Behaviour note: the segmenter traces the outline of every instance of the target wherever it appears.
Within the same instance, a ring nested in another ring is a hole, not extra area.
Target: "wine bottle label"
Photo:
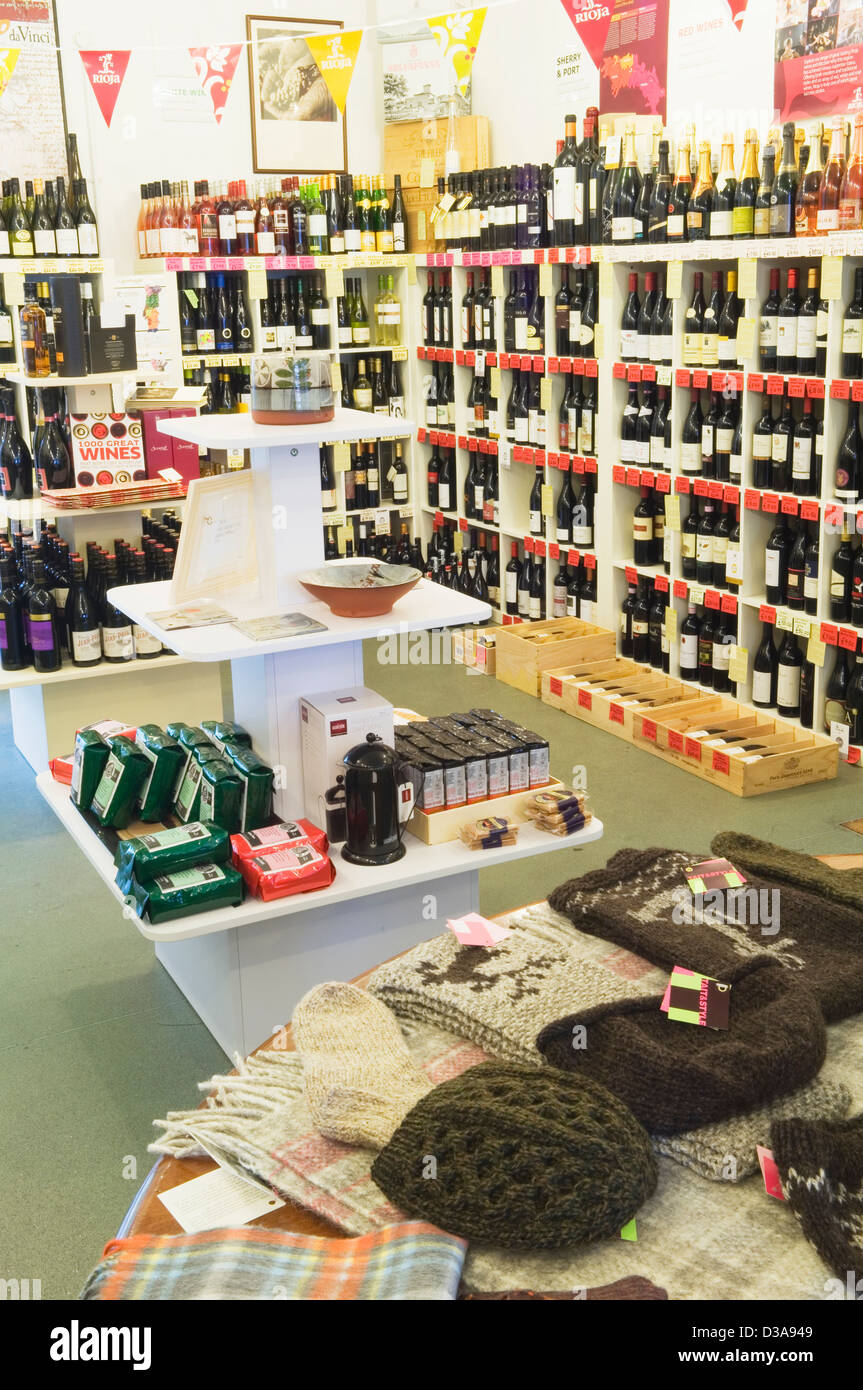
[[[354,386],[354,408],[365,410],[371,410],[372,406],[372,394],[371,387],[358,387]]]
[[[742,478],[743,461],[743,457],[741,453],[731,453],[729,469],[731,480]]]
[[[704,217],[701,209],[695,209],[689,208],[686,214],[686,223],[689,231],[700,231],[704,222]],[[719,235],[715,233],[712,235]]]
[[[761,315],[759,331],[759,347],[762,352],[776,349],[778,341],[778,314]]]
[[[635,460],[635,441],[630,438],[623,438],[620,440],[619,459],[622,464],[632,464]]]
[[[518,443],[528,443],[528,420],[527,416],[516,416],[514,421],[515,431],[515,441]]]
[[[726,565],[728,549],[728,537],[721,535],[714,535],[712,547],[712,561],[714,565],[724,568]]]
[[[696,538],[696,559],[699,564],[706,564],[712,562],[713,554],[713,539],[712,535],[698,535]]]
[[[667,221],[667,232],[668,240],[683,240],[685,232],[685,218],[683,213],[669,213]]]
[[[343,325],[338,328],[338,341],[339,345],[351,345],[352,341],[352,330],[350,326]]]
[[[703,343],[703,333],[694,331],[684,331],[684,364],[692,366],[700,366]]]
[[[804,599],[816,599],[818,591],[818,578],[817,569],[812,573],[807,565],[803,586]]]
[[[346,252],[356,252],[362,250],[362,239],[360,229],[352,229],[346,228],[344,234],[344,243]]]
[[[218,218],[219,238],[223,241],[230,241],[236,239],[236,219],[233,213],[219,213]]]
[[[0,345],[6,345],[10,344],[14,341],[11,314],[0,312]]]
[[[720,642],[714,642],[712,650],[712,665],[714,670],[723,673],[729,671],[730,661],[730,643]]]
[[[581,326],[582,322],[580,309],[570,309],[568,313],[568,331],[570,344],[577,344],[580,339]]]
[[[717,427],[716,432],[716,452],[722,454],[731,452],[733,441],[733,429],[726,427]]]
[[[55,235],[52,227],[47,229],[35,229],[34,234],[35,251],[37,255],[55,255],[56,247]]]
[[[106,657],[114,657],[124,659],[130,659],[134,657],[134,649],[131,625],[127,625],[117,628],[103,627],[102,632],[103,651]]]
[[[838,208],[819,208],[817,213],[816,222],[816,227],[818,233],[838,230],[839,226],[839,209]]]
[[[698,637],[696,633],[690,634],[682,633],[680,639],[680,666],[687,669],[693,669],[698,664]]]
[[[275,235],[274,231],[258,231],[256,235],[256,250],[258,255],[270,255],[275,254]]]
[[[580,346],[582,349],[582,356],[590,356],[591,354],[587,351],[593,343],[594,339],[594,330],[592,326],[582,321],[580,333]]]
[[[792,448],[792,478],[801,481],[809,481],[811,474],[812,442],[811,437],[794,437]]]
[[[325,307],[313,307],[311,310],[311,321],[314,326],[329,325],[329,310]]]
[[[729,237],[733,234],[733,210],[713,210],[710,217],[710,238]]]
[[[646,467],[650,461],[650,444],[649,440],[636,440],[634,443],[634,461],[637,465]]]
[[[778,666],[777,695],[777,704],[785,708],[796,709],[799,704],[800,694],[801,666],[797,665],[788,665],[780,662]]]
[[[742,206],[733,208],[731,234],[735,237],[753,236],[754,232],[754,219],[755,211],[752,206]],[[712,230],[712,235],[717,235]]]
[[[540,621],[542,614],[542,600],[540,596],[531,595],[529,601],[528,615],[531,621]]]
[[[650,517],[635,517],[633,525],[633,535],[635,543],[649,541],[653,540],[653,519]]]
[[[789,434],[774,431],[771,440],[771,457],[773,462],[779,464],[785,464],[787,459],[788,452]]]
[[[442,510],[449,510],[451,505],[450,494],[450,484],[442,482],[439,487],[439,505]]]
[[[554,218],[555,222],[575,220],[576,212],[576,172],[574,167],[570,166],[554,167],[553,174],[553,200]]]
[[[0,256],[10,256],[10,245],[8,233],[5,229],[0,229]]]
[[[205,329],[198,329],[196,333],[196,338],[197,348],[199,352],[210,352],[215,350],[215,331],[211,328]]]
[[[593,528],[589,525],[578,525],[573,522],[572,533],[572,541],[574,546],[579,547],[591,547],[593,543]]]
[[[132,624],[132,631],[136,656],[140,656],[161,651],[162,643],[144,628],[137,624]]]
[[[352,327],[352,340],[354,345],[368,345],[370,342],[370,330],[368,324],[354,324]]]
[[[649,462],[654,466],[664,467],[665,461],[665,448],[663,436],[654,435],[650,437],[649,446]]]
[[[701,448],[703,457],[712,457],[714,445],[714,427],[711,425],[703,425],[701,433]]]
[[[310,237],[327,239],[327,221],[326,214],[316,213],[310,215],[308,221],[308,228]]]
[[[633,617],[632,628],[632,636],[646,636],[648,633],[648,621],[637,620]]]
[[[845,588],[846,576],[835,569],[831,569],[830,593],[832,598],[844,601],[845,597]]]
[[[635,219],[631,216],[614,216],[612,219],[612,242],[623,242],[632,241],[635,235]]]
[[[731,338],[723,334],[719,336],[717,352],[718,356],[718,360],[720,364],[725,364],[736,361],[737,355],[737,345],[736,338]]]
[[[57,256],[78,256],[78,230],[74,227],[58,227],[54,235],[57,240]],[[151,255],[157,256],[159,252],[159,227],[147,233],[147,248]]]
[[[803,571],[799,569],[794,569],[789,565],[787,576],[787,600],[789,601],[802,597],[803,591]]]
[[[780,202],[775,191],[771,196],[770,221],[770,235],[789,235],[793,232],[794,204],[792,200]]]
[[[863,352],[863,318],[845,318],[843,322],[842,337],[842,353],[857,354]]]
[[[770,587],[778,587],[780,583],[781,569],[781,551],[774,549],[767,549],[765,552],[765,577],[766,585]]]
[[[516,351],[526,351],[528,343],[528,329],[527,318],[523,316],[517,316],[514,321],[515,335],[515,343]]]
[[[529,527],[531,534],[540,534],[542,530],[542,520],[541,511],[532,509],[529,512]]]
[[[797,357],[798,317],[780,314],[777,319],[777,353],[779,357],[788,357],[792,358]]]
[[[72,631],[71,635],[72,641],[72,652],[73,660],[79,662],[94,662],[101,659],[102,653],[102,646],[100,632],[98,628],[88,631]]]
[[[799,359],[814,359],[816,352],[816,315],[804,315],[797,320],[797,331],[796,354]]]
[[[583,622],[590,623],[594,622],[594,601],[582,598],[580,602],[578,616]]]
[[[729,542],[726,551],[725,565],[726,569],[726,582],[730,583],[734,582],[742,583],[743,573],[743,552],[738,542]]]
[[[771,459],[773,444],[773,434],[754,433],[753,438],[753,460],[765,461]]]
[[[685,474],[697,474],[701,472],[702,462],[701,442],[683,442],[681,448],[681,471]]]
[[[754,670],[752,682],[752,698],[754,703],[766,705],[771,704],[771,689],[772,685],[771,672]]]

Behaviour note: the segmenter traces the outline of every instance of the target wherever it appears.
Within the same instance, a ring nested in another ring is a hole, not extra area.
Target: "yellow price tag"
[[[551,517],[554,511],[554,504],[553,489],[550,484],[543,484],[541,490],[541,511],[544,516]]]
[[[681,527],[680,496],[676,494],[667,493],[664,498],[665,525],[668,529],[673,530],[680,531]]]
[[[729,664],[729,678],[735,684],[745,684],[748,676],[748,648],[734,644],[731,648]]]
[[[792,614],[779,608],[776,613],[775,626],[777,630],[788,631],[793,631],[793,618]]]
[[[394,361],[403,362],[408,360],[408,350],[404,347],[400,347],[392,349],[392,357]]]
[[[599,285],[599,290],[600,296],[608,296],[613,292],[614,280],[614,270],[613,263],[609,262],[600,262]]]
[[[749,299],[757,297],[757,260],[753,258],[739,258],[738,263],[738,281],[737,294],[742,299]]]
[[[836,256],[825,256],[821,258],[820,297],[827,300],[842,298],[842,276],[843,258]]]
[[[412,255],[406,258],[406,272],[408,284],[416,284],[417,280],[417,266],[415,258]],[[424,228],[421,234],[421,239],[424,239],[425,233]]]
[[[332,268],[326,270],[325,276],[327,296],[331,298],[334,297],[338,298],[344,295],[344,278],[342,268]]]
[[[823,667],[826,659],[826,644],[816,633],[814,629],[811,629],[807,647],[807,660],[819,667]]]
[[[7,306],[18,306],[24,304],[24,275],[13,272],[3,274],[4,293]]]
[[[333,360],[331,364],[331,388],[334,393],[340,393],[342,389],[343,383],[341,365],[338,360]]]
[[[795,636],[806,638],[808,639],[810,634],[810,621],[806,618],[794,617],[793,622],[793,632]]]
[[[540,405],[542,410],[546,411],[550,410],[552,402],[552,385],[551,378],[547,376],[543,376],[541,380],[540,389]]]
[[[422,158],[420,165],[420,175],[419,184],[420,188],[433,188],[435,185],[435,163],[433,158]]]
[[[755,346],[756,320],[751,317],[742,317],[738,320],[736,348],[738,362],[744,362],[752,357]]]
[[[455,530],[453,537],[454,550],[456,554],[461,554],[463,547],[463,533],[459,530]]]
[[[256,270],[248,272],[248,294],[250,299],[256,299],[261,300],[267,297],[268,289],[266,270]]]
[[[550,263],[543,262],[539,268],[539,296],[549,296],[553,294],[553,282],[552,267]]]
[[[665,611],[664,626],[666,639],[670,644],[676,640],[678,629],[678,615],[676,609],[669,605]]]
[[[704,588],[696,585],[689,585],[689,601],[696,605],[703,605],[704,597]]]
[[[595,354],[597,358],[602,358],[604,354],[604,325],[600,324],[596,324],[594,330]]]
[[[348,541],[353,542],[353,526],[345,525],[338,528],[338,542],[340,551],[344,552]]]
[[[333,466],[335,472],[344,472],[349,471],[351,460],[349,443],[343,441],[333,443]]]
[[[499,367],[492,367],[490,370],[490,390],[492,398],[499,399],[502,391],[502,387],[501,372]]]
[[[493,296],[499,297],[503,297],[505,293],[503,271],[503,267],[498,265],[491,268],[491,292]]]
[[[674,299],[679,298],[682,290],[682,275],[683,265],[682,261],[675,260],[668,263],[666,285],[666,294],[668,298]]]

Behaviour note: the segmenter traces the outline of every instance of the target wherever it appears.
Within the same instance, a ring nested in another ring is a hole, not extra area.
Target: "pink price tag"
[[[182,258],[174,256],[166,258],[165,267],[167,271],[182,271],[184,268],[184,264]]]
[[[762,1145],[756,1145],[756,1151],[763,1178],[766,1193],[778,1200],[782,1201],[786,1200],[782,1191],[781,1181],[778,1169],[772,1151]]]

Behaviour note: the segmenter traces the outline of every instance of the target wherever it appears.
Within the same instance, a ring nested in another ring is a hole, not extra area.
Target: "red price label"
[[[489,442],[487,438],[480,438],[478,441],[478,449],[480,453],[485,454],[489,453]]]
[[[499,365],[501,369],[509,369],[510,365],[510,358],[509,354],[501,353],[499,357]]]
[[[436,526],[440,526],[443,524],[444,516],[442,511],[439,510],[434,513],[434,521]]]
[[[788,377],[788,392],[789,398],[802,399],[805,394],[805,379],[801,377]]]
[[[623,725],[624,721],[624,709],[619,703],[613,703],[609,705],[608,716],[609,721]]]
[[[863,399],[863,381],[855,380],[851,386],[851,400],[858,403]]]
[[[676,370],[675,379],[675,384],[679,387],[688,388],[690,384],[691,374],[689,370],[684,368],[680,368]]]
[[[558,697],[562,696],[562,682],[561,678],[551,677],[549,679],[549,687],[551,695]]]
[[[767,394],[770,396],[782,396],[784,389],[784,378],[780,375],[768,374],[766,382]]]
[[[622,362],[615,362],[613,365],[613,379],[625,380],[628,366]]]
[[[737,600],[735,596],[727,594],[721,596],[721,611],[728,614],[734,615],[737,611]]]
[[[821,623],[820,632],[821,641],[827,644],[835,646],[838,642],[838,629],[836,625],[827,623]]]
[[[656,490],[661,494],[666,494],[670,492],[671,484],[671,478],[669,473],[661,472],[656,475],[655,482]]]
[[[825,395],[825,384],[823,380],[814,378],[808,378],[806,385],[807,395],[812,399],[819,399],[823,400]]]
[[[723,486],[721,482],[710,481],[708,491],[709,497],[714,500],[722,500],[723,494]]]
[[[646,718],[642,718],[642,733],[643,737],[655,742],[657,738],[657,727],[655,721]]]
[[[728,776],[730,769],[730,762],[729,755],[714,749],[713,751],[712,764],[713,770]]]
[[[779,512],[779,495],[766,492],[762,494],[762,510],[766,513],[774,514]]]
[[[545,359],[540,355],[534,355],[532,359],[532,369],[535,374],[544,374],[545,370]]]
[[[598,459],[594,456],[587,456],[584,461],[584,472],[592,474],[597,474],[598,470]]]
[[[459,517],[458,522],[459,530],[463,532],[467,532],[469,523],[465,517]]]
[[[776,619],[776,610],[774,606],[764,604],[759,607],[759,618],[762,623],[774,624]]]
[[[612,476],[613,482],[620,484],[625,484],[626,480],[626,473],[625,468],[621,465],[617,464],[612,466]],[[577,460],[576,463],[576,472],[577,468]]]
[[[759,392],[763,391],[764,385],[764,378],[762,374],[758,373],[749,373],[747,380],[747,390],[755,392]]]
[[[435,429],[429,432],[428,438],[432,446],[437,446],[441,441],[442,436]]]
[[[548,369],[550,374],[557,374],[559,370],[559,359],[556,357],[551,357],[548,361]]]
[[[834,379],[830,385],[830,398],[847,401],[850,394],[850,383],[846,380]]]
[[[793,496],[783,496],[781,500],[781,511],[783,514],[797,516],[799,508],[799,502],[797,498]]]
[[[665,575],[657,575],[654,580],[654,589],[659,592],[668,592],[669,588],[669,578]]]
[[[557,469],[564,466],[561,460],[565,457],[556,453],[549,452],[547,456],[547,460],[549,468]]]
[[[697,390],[703,390],[707,389],[708,383],[708,372],[704,370],[694,370],[692,374],[692,385]]]
[[[641,373],[642,382],[653,382],[656,378],[656,369],[654,364],[646,364],[642,366]]]
[[[559,260],[559,248],[553,247],[548,248],[546,253],[548,262],[553,264],[557,264]]]
[[[630,364],[627,368],[626,378],[628,382],[640,382],[641,378],[641,367],[637,364]]]
[[[596,378],[598,375],[598,362],[594,359],[588,359],[584,365],[584,374],[589,378]]]
[[[579,688],[577,700],[579,706],[590,711],[592,708],[592,695],[590,691],[584,688]]]
[[[683,494],[688,494],[690,491],[690,480],[686,477],[677,475],[675,478],[674,483],[674,489],[676,493]]]
[[[455,360],[457,365],[464,365],[465,361],[465,354],[463,350],[456,350],[455,356]]]
[[[586,365],[583,359],[579,358],[576,358],[569,361],[569,369],[574,375],[583,376],[586,374]]]
[[[678,579],[675,579],[673,586],[673,593],[676,598],[684,599],[687,597],[688,589],[686,581]]]
[[[800,505],[800,515],[803,520],[812,521],[818,521],[819,509],[817,502],[811,501],[802,501]]]
[[[679,752],[683,752],[684,744],[683,734],[675,730],[669,730],[667,740],[668,748],[673,751]]]
[[[719,592],[713,589],[706,589],[704,596],[704,607],[718,611],[720,607],[720,596]]]
[[[473,436],[468,439],[467,443],[468,451],[471,452],[477,452],[478,448],[478,440]]]
[[[559,544],[555,542],[551,542],[549,545],[549,554],[550,558],[557,560],[560,556]]]
[[[625,576],[629,584],[637,585],[639,578],[637,568],[628,565],[625,569]]]
[[[486,352],[486,365],[491,367],[499,365],[498,360],[497,353],[493,352]],[[446,360],[451,360],[451,354],[450,357]]]
[[[727,381],[727,373],[715,371],[711,375],[711,389],[715,392],[723,391],[726,387]]]
[[[685,750],[686,756],[700,762],[702,758],[702,746],[699,740],[694,739],[687,737],[685,740]]]
[[[736,506],[739,502],[739,490],[736,486],[726,485],[723,491],[723,499],[725,503]]]
[[[653,487],[655,483],[655,473],[651,470],[641,470],[640,475],[640,485],[643,487]]]
[[[842,648],[854,652],[857,646],[857,635],[854,629],[843,627],[839,629],[838,638],[838,645]]]
[[[579,565],[579,551],[575,548],[568,548],[567,561],[568,565],[575,567]]]
[[[639,487],[640,485],[640,470],[637,468],[627,468],[626,473],[626,482],[628,486]]]
[[[583,554],[582,559],[584,566],[587,570],[594,570],[596,567],[596,556],[593,554],[588,552]]]
[[[534,553],[541,558],[545,558],[546,554],[546,541],[537,539],[535,542]]]
[[[585,471],[592,471],[589,467],[590,460],[586,460],[579,456],[573,456],[572,461],[572,470],[577,474],[583,475]],[[625,473],[621,466],[621,472],[622,476],[619,481],[625,481]]]
[[[861,759],[861,747],[851,746],[848,751],[847,760],[848,764],[858,764]]]
[[[524,539],[524,549],[526,553],[532,554],[534,553],[535,543],[534,538],[527,536]]]
[[[694,491],[697,496],[709,496],[709,485],[708,480],[700,477],[694,480]]]

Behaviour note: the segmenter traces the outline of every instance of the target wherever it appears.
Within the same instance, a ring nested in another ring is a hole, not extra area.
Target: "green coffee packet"
[[[115,852],[116,882],[123,893],[129,892],[133,879],[140,884],[146,884],[162,874],[170,874],[198,864],[203,860],[218,863],[229,861],[231,853],[230,835],[222,827],[198,821],[193,823],[119,841]]]
[[[202,819],[213,822],[231,833],[236,833],[242,828],[241,821],[244,787],[242,780],[227,759],[219,756],[203,764],[200,788],[200,815]]]
[[[213,744],[223,753],[227,742],[231,742],[251,747],[251,738],[247,731],[237,724],[229,721],[220,721],[206,720],[201,722],[200,727],[208,736]]]
[[[241,810],[241,831],[252,830],[268,823],[271,817],[274,770],[249,748],[229,741],[225,747],[225,756],[230,762],[243,782],[243,796]]]
[[[124,736],[109,738],[110,753],[92,800],[91,809],[98,819],[101,826],[110,826],[117,829],[124,828],[130,822],[142,788],[150,770],[150,759],[138,749],[132,740]]]
[[[76,735],[70,793],[72,801],[82,809],[89,809],[110,755],[110,749],[103,736],[93,729],[85,728],[78,731]]]
[[[179,773],[185,766],[187,754],[177,740],[164,733],[158,725],[146,724],[138,727],[135,741],[139,750],[147,756],[151,764],[150,773],[141,791],[139,815],[144,821],[161,821],[170,813],[174,799],[174,790]]]
[[[131,895],[135,900],[139,917],[146,914],[152,924],[159,922],[217,908],[235,906],[242,902],[244,894],[243,877],[229,864],[217,864],[208,861],[171,874],[162,874],[147,884],[131,883]]]
[[[174,813],[181,821],[186,822],[200,818],[200,796],[203,767],[205,763],[220,758],[219,752],[207,741],[191,748],[181,778],[174,805]]]

